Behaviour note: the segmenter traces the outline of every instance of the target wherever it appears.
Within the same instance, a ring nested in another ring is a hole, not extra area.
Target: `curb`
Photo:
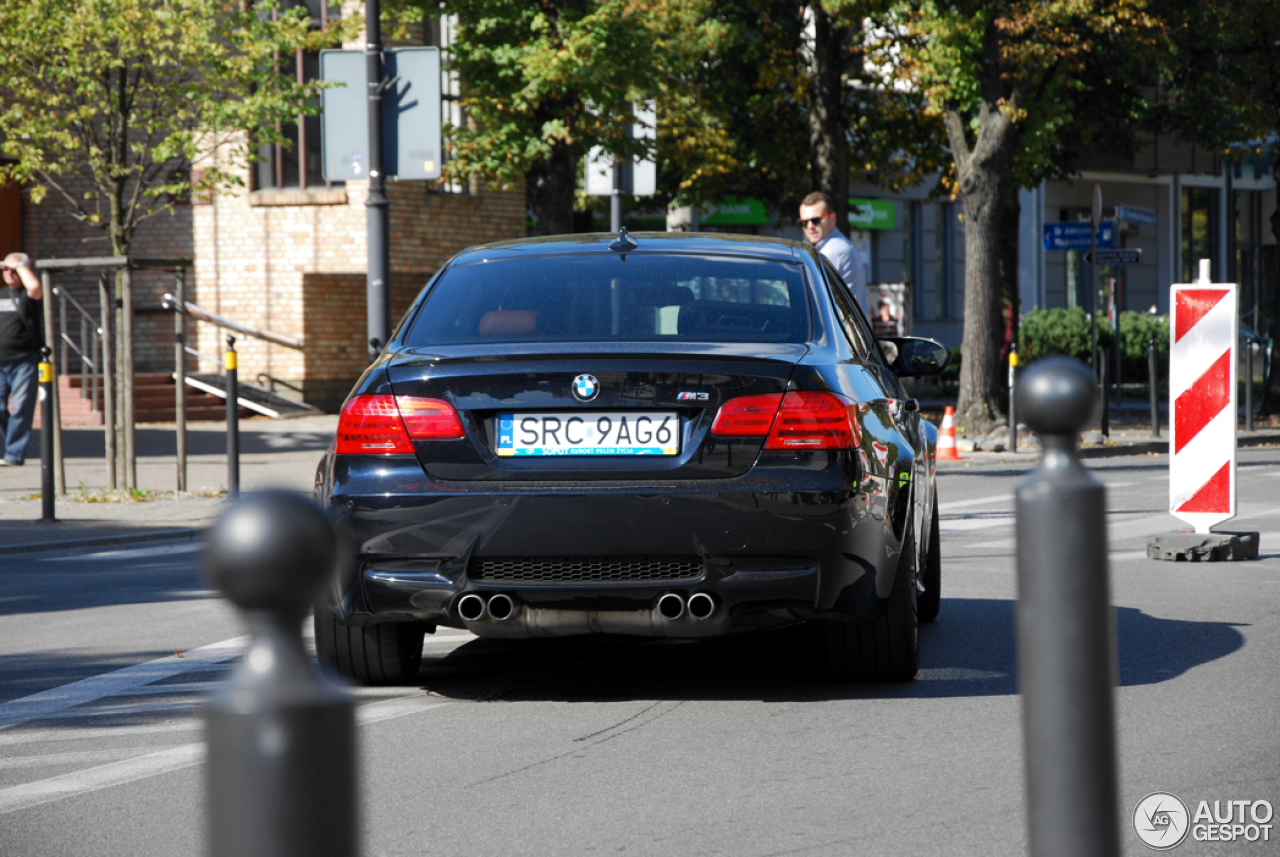
[[[116,535],[63,540],[54,542],[43,542],[23,543],[3,546],[4,553],[11,555],[60,551],[74,551],[80,548],[91,548],[145,542],[193,540],[205,534],[207,528],[201,527],[152,531],[143,533],[116,534]]]

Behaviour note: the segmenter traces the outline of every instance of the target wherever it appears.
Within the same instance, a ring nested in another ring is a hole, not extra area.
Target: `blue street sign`
[[[1090,222],[1080,221],[1075,222],[1045,223],[1043,234],[1043,246],[1045,250],[1087,250],[1091,248],[1090,233]],[[1112,221],[1102,221],[1097,229],[1097,249],[1111,249],[1114,245],[1115,229]]]
[[[1156,212],[1152,210],[1135,206],[1117,203],[1115,207],[1115,219],[1118,220],[1141,225],[1156,226],[1157,222]]]

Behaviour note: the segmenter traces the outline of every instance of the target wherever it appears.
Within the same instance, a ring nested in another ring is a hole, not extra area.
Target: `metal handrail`
[[[255,338],[300,351],[304,350],[303,344],[299,340],[280,334],[255,328],[237,323],[203,309],[192,303],[185,301],[181,309],[173,295],[166,293],[161,302],[164,308],[187,315],[248,337]]]
[[[72,295],[57,287],[52,287],[52,294],[58,300],[59,318],[58,331],[62,346],[62,358],[59,364],[60,374],[67,375],[68,369],[67,349],[68,345],[80,360],[80,398],[90,400],[92,412],[98,412],[99,363],[94,359],[98,352],[100,339],[103,335],[103,329],[92,316]],[[79,314],[80,332],[78,345],[67,333],[67,314],[66,310],[68,303]],[[86,333],[90,341],[86,344]],[[93,371],[87,373],[86,368]]]
[[[221,368],[225,368],[225,364],[222,359],[211,357],[200,352],[186,345],[184,348],[185,353],[192,355],[200,359],[213,364]]]

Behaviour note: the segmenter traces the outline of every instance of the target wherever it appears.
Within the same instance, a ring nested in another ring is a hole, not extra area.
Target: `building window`
[[[1211,259],[1212,279],[1219,279],[1222,273],[1216,270],[1218,266],[1218,190],[1211,188],[1184,188],[1182,192],[1181,252],[1182,266],[1182,282],[1189,283],[1198,279],[1199,259]]]
[[[278,124],[276,130],[288,140],[290,145],[267,145],[259,147],[259,160],[253,173],[254,189],[271,189],[333,187],[335,183],[327,182],[323,179],[321,145],[321,116],[299,116],[294,122]],[[313,26],[319,28],[326,26],[331,17],[338,18],[340,7],[330,5],[322,0],[282,0],[278,9],[273,9],[270,13],[274,21],[283,12],[295,7],[306,7]],[[293,73],[300,84],[317,79],[319,75],[319,53],[299,51],[292,56],[280,58],[283,69]]]
[[[935,219],[934,252],[934,289],[933,302],[935,318],[949,318],[951,314],[950,297],[952,286],[954,255],[952,241],[952,225],[954,218],[953,204],[949,203],[934,204]]]

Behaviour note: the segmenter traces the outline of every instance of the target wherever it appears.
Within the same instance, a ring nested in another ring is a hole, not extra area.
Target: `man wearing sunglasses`
[[[818,190],[809,194],[802,200],[799,211],[799,222],[806,237],[829,262],[843,280],[865,314],[868,309],[868,293],[866,269],[858,250],[836,227],[835,205],[828,195]]]

